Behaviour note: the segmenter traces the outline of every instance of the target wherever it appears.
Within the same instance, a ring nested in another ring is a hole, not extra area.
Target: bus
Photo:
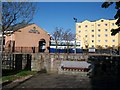
[[[57,47],[56,49],[56,44],[55,40],[51,40],[50,43],[50,48],[49,52],[52,53],[82,53],[81,44],[81,42],[79,41],[72,41],[58,40],[57,43]]]

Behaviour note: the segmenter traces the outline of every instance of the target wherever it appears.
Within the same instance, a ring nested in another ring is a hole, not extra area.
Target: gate
[[[2,56],[2,69],[12,70],[15,69],[15,65],[14,54],[9,54],[11,53],[7,54],[9,53],[3,53]]]
[[[31,54],[21,54],[7,53],[3,53],[2,58],[3,58],[2,61],[2,69],[5,70],[25,70],[23,69],[27,70],[31,70]]]

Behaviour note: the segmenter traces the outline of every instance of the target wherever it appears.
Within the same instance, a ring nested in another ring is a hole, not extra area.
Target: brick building
[[[30,24],[19,28],[12,31],[6,32],[5,41],[5,51],[10,52],[31,52],[29,53],[34,52],[49,52],[49,47],[50,35],[45,31],[41,28],[39,27],[35,24]]]

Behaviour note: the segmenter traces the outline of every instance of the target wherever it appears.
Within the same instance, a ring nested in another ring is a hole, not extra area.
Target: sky
[[[93,21],[91,20],[108,19],[114,19],[114,15],[116,14],[115,6],[114,4],[108,8],[107,9],[103,8],[101,8],[101,6],[103,2],[37,2],[37,10],[36,14],[35,14],[32,22],[36,24],[40,27],[46,31],[51,34],[54,32],[56,27],[60,27],[64,29],[64,30],[71,29],[72,33],[73,33],[77,32],[75,30],[75,22],[73,18],[73,17],[77,18],[77,21],[80,22],[85,21],[83,20],[88,20]]]

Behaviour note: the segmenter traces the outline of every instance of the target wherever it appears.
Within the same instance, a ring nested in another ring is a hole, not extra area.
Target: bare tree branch
[[[56,27],[54,32],[53,33],[52,37],[55,41],[56,45],[56,49],[57,51],[58,44],[58,40],[62,40],[63,32],[63,28],[60,28]]]
[[[2,5],[2,27],[3,31],[7,31],[8,30],[10,26],[12,26],[16,25],[20,23],[24,23],[28,24],[33,18],[34,13],[35,15],[36,8],[35,3],[31,2],[33,3],[29,2],[3,2]]]

